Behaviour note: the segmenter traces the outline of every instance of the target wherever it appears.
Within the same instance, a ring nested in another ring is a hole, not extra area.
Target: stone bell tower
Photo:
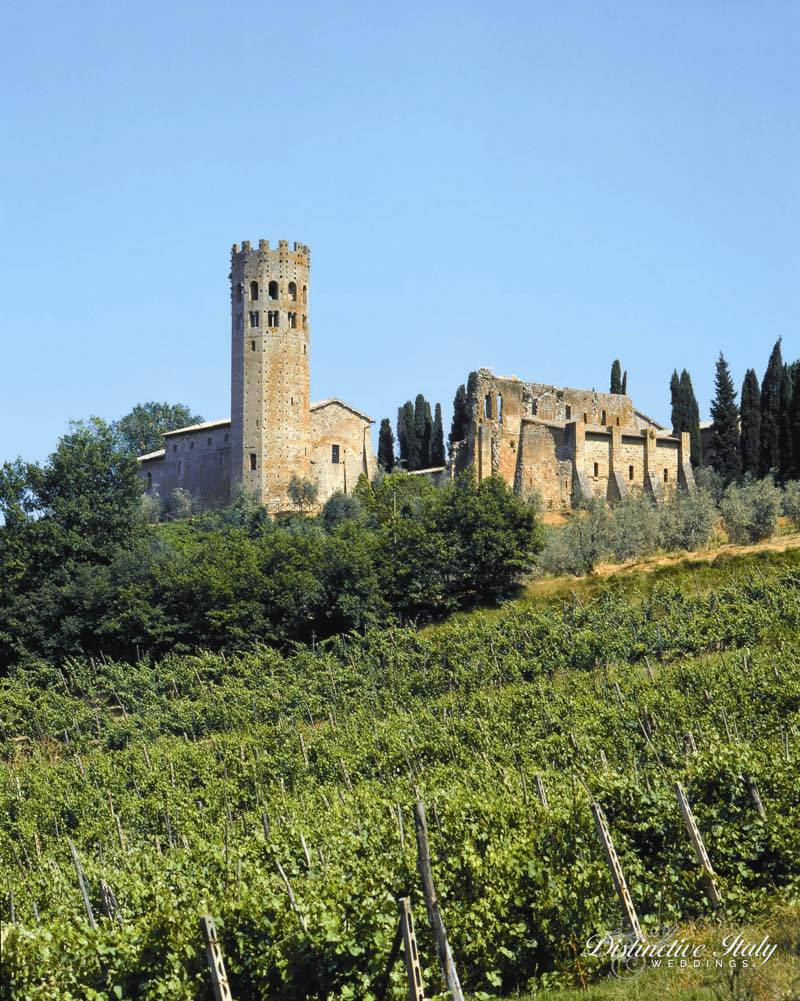
[[[309,326],[308,307],[310,254],[308,246],[295,242],[291,251],[287,241],[280,241],[272,251],[268,241],[262,239],[254,250],[249,241],[233,245],[231,256],[231,501],[243,490],[274,513],[293,508],[286,494],[292,474],[308,479],[310,470]]]

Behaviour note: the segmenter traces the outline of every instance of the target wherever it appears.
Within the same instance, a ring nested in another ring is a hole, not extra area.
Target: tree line
[[[362,477],[353,494],[333,494],[317,516],[277,520],[243,496],[230,507],[185,520],[150,526],[143,517],[143,489],[132,450],[121,446],[115,429],[99,419],[73,425],[44,465],[17,460],[0,468],[0,670],[34,655],[58,662],[79,652],[134,660],[140,653],[244,648],[260,642],[281,646],[397,620],[428,618],[491,599],[511,588],[527,573],[543,542],[536,510],[496,478],[477,484],[468,474],[438,489],[423,477],[381,473],[372,484]]]

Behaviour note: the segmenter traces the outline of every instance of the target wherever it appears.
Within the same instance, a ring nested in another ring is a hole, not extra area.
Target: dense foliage
[[[163,433],[200,423],[204,420],[200,415],[192,413],[191,409],[183,404],[169,404],[165,402],[148,402],[141,404],[137,404],[130,413],[114,422],[113,429],[122,448],[134,455],[142,455],[164,447]]]
[[[11,487],[6,525],[0,528],[3,585],[0,594],[0,662],[6,666],[32,654],[57,659],[82,652],[135,660],[142,651],[239,649],[260,641],[275,644],[318,638],[395,619],[429,617],[499,596],[517,583],[531,565],[541,543],[535,511],[496,479],[477,484],[467,476],[437,490],[426,479],[401,473],[384,477],[374,488],[362,480],[354,498],[332,497],[320,517],[276,522],[243,500],[227,510],[147,529],[138,511],[140,487],[130,458],[105,454],[111,447],[102,428],[93,434],[85,428],[63,442],[56,457],[35,482],[50,485],[33,496]],[[76,469],[65,469],[64,456],[76,448],[82,449]],[[101,478],[100,461],[111,463],[112,472]],[[308,502],[298,483],[298,509]],[[38,503],[36,519],[28,510]]]
[[[646,599],[608,589],[593,601],[546,609],[519,605],[464,617],[422,633],[406,628],[377,629],[285,654],[265,647],[235,658],[209,654],[127,664],[70,660],[59,670],[38,662],[19,667],[0,685],[2,773],[0,806],[10,822],[0,838],[0,878],[13,895],[17,926],[4,921],[1,997],[46,1001],[105,998],[211,998],[197,916],[208,911],[216,917],[233,990],[238,999],[373,999],[397,923],[393,893],[410,891],[429,992],[439,985],[416,874],[411,803],[417,786],[428,807],[434,872],[456,963],[466,989],[497,994],[591,974],[593,963],[579,957],[588,936],[617,926],[621,915],[588,806],[596,798],[605,812],[636,907],[645,927],[709,914],[703,883],[675,802],[672,781],[683,782],[716,872],[728,921],[754,920],[774,899],[800,894],[800,789],[796,783],[800,708],[800,572],[765,568],[696,594],[685,580],[656,585]],[[86,873],[98,930],[87,926],[66,838],[74,842]],[[102,915],[99,880],[109,883],[121,908],[122,926]],[[305,928],[291,907],[275,861],[288,875]],[[390,997],[406,996],[401,965],[392,974]],[[766,808],[764,820],[755,809],[746,779],[754,781]],[[550,807],[535,799],[536,774],[543,778]],[[698,752],[685,755],[686,732],[692,733]]]

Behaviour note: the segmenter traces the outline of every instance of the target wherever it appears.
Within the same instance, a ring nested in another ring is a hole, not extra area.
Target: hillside
[[[588,936],[620,925],[620,911],[589,804],[601,804],[642,926],[707,921],[713,912],[678,809],[672,783],[682,782],[715,869],[724,926],[755,925],[797,900],[800,887],[800,791],[796,781],[800,715],[800,553],[737,555],[699,571],[690,564],[622,578],[564,599],[581,581],[563,582],[563,595],[531,593],[495,612],[469,612],[423,632],[395,626],[341,637],[283,654],[265,646],[241,655],[202,654],[129,664],[73,659],[60,670],[42,663],[17,668],[1,684],[3,777],[0,806],[11,820],[0,844],[3,882],[10,894],[4,915],[2,998],[211,998],[199,919],[204,912],[216,917],[234,999],[375,998],[398,921],[394,893],[411,894],[428,997],[442,988],[417,876],[412,804],[418,791],[427,806],[434,876],[456,965],[466,991],[498,995],[597,982],[595,998],[610,996],[603,963],[582,956]],[[97,930],[88,928],[68,841],[81,859]],[[114,891],[121,922],[102,916],[101,879]],[[406,997],[403,964],[394,965],[387,997]],[[755,808],[750,781],[762,799],[765,817]],[[536,776],[541,778],[548,805],[538,798]],[[278,862],[293,890],[294,910]]]

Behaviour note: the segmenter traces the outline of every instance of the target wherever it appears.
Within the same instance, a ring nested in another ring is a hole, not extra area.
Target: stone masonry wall
[[[376,472],[377,464],[372,447],[370,431],[371,421],[366,417],[355,412],[338,401],[332,401],[314,407],[311,412],[311,435],[310,476],[319,488],[318,502],[322,504],[336,489],[348,493],[354,489],[360,475],[364,473],[371,479]],[[338,461],[334,462],[334,447],[338,447]]]

